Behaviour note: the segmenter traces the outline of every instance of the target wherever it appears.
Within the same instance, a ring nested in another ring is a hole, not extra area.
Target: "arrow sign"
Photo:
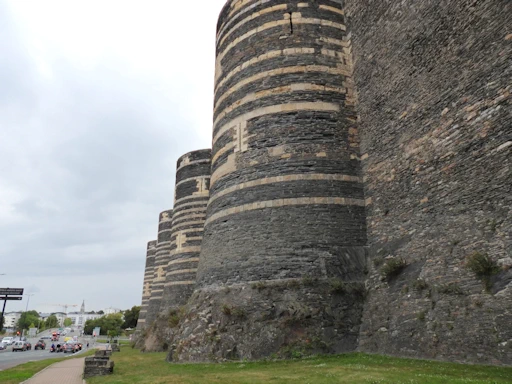
[[[24,288],[0,288],[0,295],[23,295]]]
[[[21,295],[20,297],[9,297],[5,296],[7,297],[0,297],[0,300],[22,300],[22,299]]]

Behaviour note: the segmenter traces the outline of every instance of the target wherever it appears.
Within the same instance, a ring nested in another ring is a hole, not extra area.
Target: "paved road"
[[[21,352],[12,352],[12,346],[10,346],[5,350],[0,351],[0,370],[2,370],[16,366],[30,361],[45,360],[45,359],[58,358],[76,355],[77,353],[73,354],[69,353],[66,354],[62,353],[50,353],[49,349],[52,343],[51,341],[45,339],[47,346],[45,350],[34,350],[35,343],[39,340],[39,337],[35,338],[30,338],[29,340],[32,344],[32,350]],[[78,353],[78,354],[86,350],[85,345],[87,341],[80,339],[84,345],[84,349]],[[60,343],[63,343],[64,338],[62,336]]]

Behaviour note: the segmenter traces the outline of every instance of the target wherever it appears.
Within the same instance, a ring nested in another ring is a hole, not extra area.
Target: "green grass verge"
[[[64,357],[62,358],[58,358],[36,361],[25,363],[12,368],[7,369],[0,372],[0,384],[18,384],[32,377],[36,373],[53,364],[67,359]],[[67,358],[81,358],[95,354],[93,349],[88,351],[72,357]]]
[[[404,359],[373,355],[351,354],[332,356],[323,356],[298,360],[262,362],[242,362],[218,364],[172,364],[165,362],[166,353],[140,353],[137,349],[125,348],[119,353],[114,353],[112,360],[115,362],[114,375],[87,379],[87,384],[132,384],[157,384],[178,383],[193,384],[216,383],[228,384],[271,383],[306,383],[323,384],[330,383],[397,384],[401,383],[436,384],[467,383],[477,384],[484,383],[510,383],[512,378],[512,368],[488,366],[467,365],[420,360]]]

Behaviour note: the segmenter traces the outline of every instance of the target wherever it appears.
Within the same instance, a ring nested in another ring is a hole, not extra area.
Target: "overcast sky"
[[[176,159],[187,151],[211,147],[211,132],[216,21],[225,0],[178,1],[174,0],[0,0],[0,275],[0,287],[25,288],[25,293],[32,293],[27,309],[47,312],[63,310],[58,304],[80,304],[85,300],[87,310],[98,310],[111,307],[125,309],[140,305],[147,242],[156,238],[159,212],[172,207]],[[8,301],[6,311],[25,310],[28,301],[25,296],[22,302]]]

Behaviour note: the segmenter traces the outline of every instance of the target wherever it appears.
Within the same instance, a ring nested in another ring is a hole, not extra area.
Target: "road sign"
[[[22,299],[21,295],[20,297],[13,296],[15,297],[3,296],[5,297],[0,297],[0,301],[5,300],[22,300]]]
[[[0,288],[0,295],[23,295],[24,288]]]

